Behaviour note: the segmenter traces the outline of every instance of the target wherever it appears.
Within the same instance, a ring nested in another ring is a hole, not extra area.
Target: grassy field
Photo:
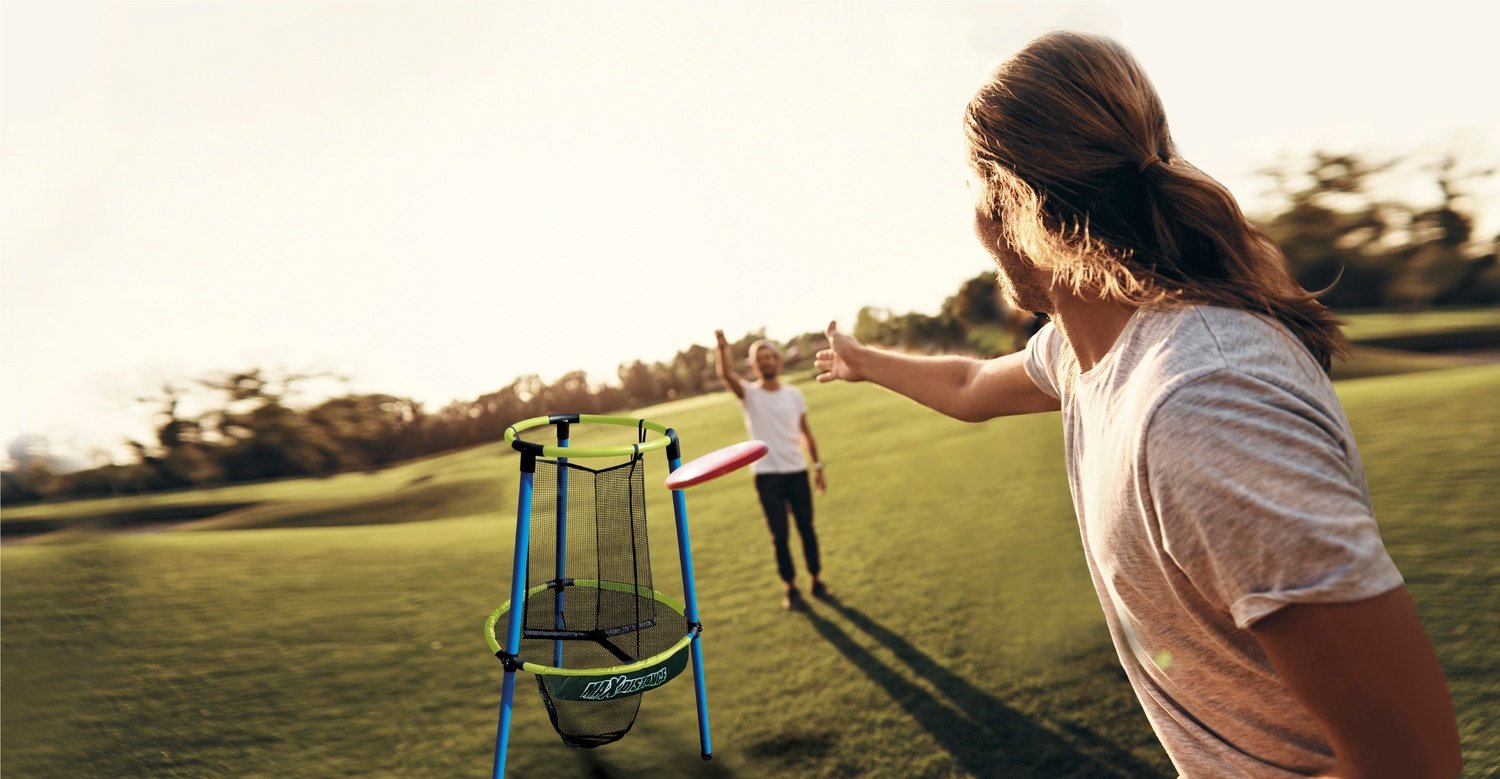
[[[1345,322],[1345,334],[1352,342],[1363,342],[1402,336],[1486,332],[1492,334],[1500,331],[1500,307],[1489,307],[1444,309],[1416,312],[1367,312],[1340,316]]]
[[[842,599],[799,615],[782,612],[767,538],[744,472],[689,493],[716,760],[699,762],[691,681],[686,677],[647,695],[632,735],[598,751],[569,751],[559,742],[530,683],[519,686],[509,775],[530,777],[1173,776],[1117,666],[1084,565],[1064,479],[1058,420],[1054,414],[964,426],[871,387],[803,383],[829,470],[830,493],[818,505],[827,574]],[[506,595],[516,483],[515,455],[489,445],[379,472],[147,498],[148,504],[239,506],[217,518],[178,527],[219,532],[79,532],[57,535],[56,542],[6,546],[1,554],[0,774],[18,777],[487,776],[502,668],[483,645],[482,620]],[[1454,690],[1470,776],[1500,772],[1500,613],[1493,594],[1499,590],[1500,367],[1466,367],[1344,382],[1339,386],[1364,454],[1384,539],[1412,589]],[[645,411],[682,431],[688,458],[743,438],[738,411],[721,392]],[[680,593],[667,497],[659,455],[647,471],[657,588]],[[135,512],[137,502],[45,507],[56,517]]]

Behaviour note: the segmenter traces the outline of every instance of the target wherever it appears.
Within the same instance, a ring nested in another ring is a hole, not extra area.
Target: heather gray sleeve
[[[1061,334],[1057,332],[1053,324],[1048,322],[1028,340],[1024,356],[1024,366],[1028,376],[1038,388],[1048,395],[1056,399],[1061,399],[1057,376],[1059,351],[1061,346]]]
[[[1224,607],[1242,629],[1287,604],[1355,601],[1379,595],[1403,583],[1381,542],[1346,423],[1330,390],[1328,401],[1319,402],[1232,370],[1221,370],[1197,378],[1171,392],[1150,417],[1141,454],[1150,500],[1167,554],[1205,598]]]

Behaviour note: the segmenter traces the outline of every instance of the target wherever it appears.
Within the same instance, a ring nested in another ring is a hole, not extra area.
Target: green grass
[[[685,677],[647,696],[632,734],[595,752],[567,750],[558,740],[528,678],[518,688],[510,776],[569,776],[1173,776],[1120,672],[1085,570],[1064,477],[1058,418],[1046,415],[964,426],[870,386],[803,384],[829,472],[830,492],[817,506],[827,574],[843,600],[800,616],[782,613],[767,537],[744,472],[689,492],[716,760],[699,762],[691,679]],[[471,776],[489,770],[501,672],[480,635],[484,616],[507,595],[516,483],[515,455],[488,445],[367,475],[253,485],[144,499],[148,501],[255,504],[205,524],[272,529],[142,534],[77,533],[66,543],[7,546],[0,555],[3,607],[0,728],[0,774],[19,777]],[[1339,385],[1364,456],[1385,543],[1406,576],[1454,689],[1469,770],[1476,776],[1500,771],[1497,666],[1500,533],[1493,506],[1500,505],[1500,367],[1478,367],[1371,378]],[[687,458],[744,438],[738,410],[722,392],[645,411],[682,431]],[[660,455],[647,460],[657,589],[680,594],[670,516]],[[606,429],[574,436],[579,444],[620,435]]]
[[[1460,357],[1366,346],[1353,345],[1347,356],[1334,362],[1331,373],[1334,380],[1342,380],[1428,371],[1472,365],[1475,361]]]
[[[986,428],[958,425],[869,387],[808,387],[834,484],[820,521],[830,569],[847,605],[805,617],[782,614],[763,527],[743,473],[697,489],[690,495],[718,759],[697,762],[691,686],[686,680],[650,695],[632,736],[602,752],[571,752],[557,743],[534,692],[521,688],[512,760],[518,775],[648,776],[679,773],[811,776],[883,772],[950,774],[1007,765],[1023,773],[1091,775],[1164,763],[1114,666],[1078,553],[1060,473],[1056,418],[1039,417]],[[84,536],[85,542],[5,549],[5,769],[20,775],[75,775],[90,760],[100,775],[456,775],[484,770],[493,736],[499,664],[484,651],[479,625],[505,592],[516,461],[486,447],[425,462],[435,481],[460,479],[470,464],[481,463],[505,494],[488,515],[415,524],[329,529]],[[1008,430],[1044,448],[1013,463],[1021,505],[1039,501],[1048,517],[1016,512],[1011,533],[995,526],[989,485],[971,471],[979,449],[1002,445]],[[744,437],[737,409],[719,394],[647,412],[682,429],[688,458]],[[665,493],[652,495],[653,552],[662,589],[679,592]],[[1102,701],[1076,720],[1052,701],[1059,694]],[[906,470],[921,490],[879,477],[878,468]],[[977,586],[958,579],[999,565],[1006,572]],[[791,700],[812,703],[808,716],[787,716]],[[364,505],[366,492],[345,486],[351,504]],[[294,484],[265,485],[287,500]],[[653,459],[651,480],[665,476]]]
[[[1353,343],[1401,336],[1500,330],[1500,307],[1442,309],[1417,312],[1368,312],[1340,314],[1345,323],[1345,334]]]
[[[420,510],[424,517],[453,517],[484,509],[476,502],[501,499],[502,494],[492,480],[497,457],[510,451],[499,444],[411,461],[371,474],[349,473],[323,479],[292,479],[195,490],[180,490],[139,496],[31,504],[6,509],[2,521],[8,526],[32,523],[84,529],[117,529],[172,520],[216,518],[197,527],[256,527],[302,525],[310,522],[335,525],[403,521],[406,512],[382,510],[375,504],[361,511],[361,503],[382,504],[399,497],[410,502],[411,491],[425,492]]]
[[[1469,776],[1500,776],[1500,610],[1495,607],[1500,587],[1500,525],[1497,521],[1500,493],[1500,366],[1483,367],[1365,380],[1344,385],[1341,392],[1364,458],[1383,538],[1390,553],[1406,578],[1448,677],[1454,696]]]

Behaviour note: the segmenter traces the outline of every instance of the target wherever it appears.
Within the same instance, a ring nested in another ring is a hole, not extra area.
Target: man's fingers
[[[837,324],[836,320],[831,320],[825,331],[825,335],[831,340],[837,333]]]

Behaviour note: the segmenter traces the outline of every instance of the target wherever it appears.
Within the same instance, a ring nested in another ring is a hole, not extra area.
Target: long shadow
[[[916,647],[855,608],[832,600],[828,605],[857,628],[889,649],[910,671],[930,682],[952,705],[948,705],[858,644],[840,627],[811,610],[803,612],[811,625],[855,666],[877,684],[970,773],[976,776],[1097,777],[1164,777],[1159,770],[1127,752],[1075,725],[1068,728],[1079,740],[1070,741],[1044,727],[940,665]]]

